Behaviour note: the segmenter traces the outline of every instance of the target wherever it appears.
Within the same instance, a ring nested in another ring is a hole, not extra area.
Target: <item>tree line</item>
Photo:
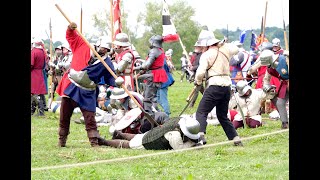
[[[162,2],[147,2],[145,5],[145,12],[140,12],[137,17],[135,27],[128,27],[127,22],[128,15],[125,11],[121,11],[122,32],[127,33],[131,42],[139,53],[142,58],[146,58],[149,46],[148,40],[152,35],[157,34],[162,35]],[[188,52],[193,51],[195,42],[197,41],[198,36],[204,25],[200,24],[196,21],[192,20],[192,17],[195,16],[195,9],[189,5],[185,0],[181,0],[177,1],[174,1],[169,8],[171,19],[175,26],[183,44]],[[85,33],[83,34],[89,42],[95,43],[100,36],[110,36],[111,25],[110,18],[110,11],[106,10],[105,12],[99,12],[93,15],[92,19],[94,22],[94,28],[98,30],[99,34],[93,34]],[[181,64],[180,60],[183,51],[181,45],[179,42],[165,43],[163,45],[164,50],[173,49],[173,53],[172,57],[174,64],[177,69],[181,69]],[[213,31],[217,39],[223,39],[225,35],[230,42],[238,40],[241,33],[244,30],[239,27],[234,31],[227,30],[227,23],[226,28],[220,29],[216,29]],[[265,37],[271,42],[273,38],[278,38],[281,42],[281,46],[285,49],[284,30],[285,29],[276,27],[268,27],[266,23],[265,33]],[[247,31],[245,40],[244,41],[244,47],[246,50],[250,50],[251,32]],[[44,41],[46,49],[49,49],[50,38]],[[286,32],[288,41],[289,43],[289,23],[286,27]],[[251,29],[257,35],[261,34],[261,29]],[[53,43],[54,48],[62,44],[59,40]]]

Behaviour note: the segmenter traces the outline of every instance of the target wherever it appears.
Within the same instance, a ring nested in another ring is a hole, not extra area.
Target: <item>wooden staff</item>
[[[265,42],[264,41],[265,34],[264,36],[265,32],[266,20],[267,10],[268,0],[266,0],[265,10],[265,14],[263,20],[264,20],[263,24],[262,39],[261,43]]]
[[[81,6],[80,19],[80,31],[82,34],[82,13],[83,15],[82,8],[82,4],[81,2]]]
[[[114,72],[112,70],[106,63],[102,58],[96,51],[94,48],[79,31],[76,27],[75,29],[79,35],[92,51],[106,68],[112,76],[116,79],[118,78]],[[129,96],[134,102],[141,110],[144,114],[149,122],[152,124],[150,125],[156,124],[158,127],[159,125],[148,112],[146,112],[143,108],[130,92],[123,83],[121,86]],[[66,16],[66,15],[58,5],[59,4],[55,4],[55,5],[57,8],[70,24],[73,22]]]
[[[113,40],[114,35],[114,31],[113,16],[113,0],[110,0],[110,14],[111,28],[111,43],[114,39]],[[112,48],[114,46],[112,42]]]
[[[53,100],[54,94],[54,89],[53,91],[54,85],[53,81],[54,77],[54,72],[53,72],[54,70],[51,66],[50,68],[52,72],[52,75],[49,77],[51,77],[49,83],[50,81],[50,89],[49,87],[50,95],[50,99],[52,100],[50,100],[48,108],[51,109],[51,105]],[[52,46],[53,46],[52,42],[53,44],[52,39],[52,32],[51,17],[50,19],[49,25],[50,35],[50,41],[49,45],[50,44],[49,48],[50,52],[50,62],[53,62],[53,58],[52,53],[53,55]]]

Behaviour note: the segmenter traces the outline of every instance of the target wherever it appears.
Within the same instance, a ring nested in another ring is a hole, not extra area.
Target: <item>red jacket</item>
[[[73,70],[79,71],[88,66],[88,62],[90,58],[90,49],[89,47],[77,32],[68,28],[66,32],[66,39],[68,42],[70,46],[70,48],[73,54],[72,61],[70,65],[70,68],[75,69]],[[64,91],[69,85],[71,83],[68,77],[68,73],[66,71],[63,76],[56,90],[57,93],[61,96],[65,95]]]
[[[34,47],[31,51],[31,94],[47,94],[46,82],[44,74],[45,62],[46,57],[44,52],[43,49],[35,48]]]

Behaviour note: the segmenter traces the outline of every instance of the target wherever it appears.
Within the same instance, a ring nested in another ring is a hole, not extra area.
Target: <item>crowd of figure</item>
[[[243,146],[241,139],[237,132],[237,128],[242,127],[256,128],[262,126],[262,113],[278,112],[282,130],[288,128],[288,110],[287,106],[289,95],[289,52],[281,48],[279,39],[275,38],[272,42],[263,42],[255,52],[247,52],[239,41],[228,42],[226,38],[221,40],[216,38],[213,32],[204,29],[200,33],[198,39],[194,45],[194,50],[188,54],[183,54],[181,58],[181,70],[180,83],[185,79],[195,85],[195,91],[188,107],[193,108],[200,93],[202,97],[194,115],[175,117],[170,117],[171,112],[168,97],[168,88],[174,84],[175,80],[172,73],[176,70],[172,58],[173,50],[169,48],[166,52],[163,48],[163,37],[159,35],[152,35],[149,40],[149,52],[145,59],[141,58],[126,33],[118,33],[112,42],[103,38],[94,43],[89,44],[76,32],[77,24],[72,22],[67,26],[66,37],[67,42],[55,48],[53,54],[49,56],[42,41],[34,38],[31,45],[31,115],[38,111],[37,115],[44,116],[44,111],[48,110],[60,114],[58,135],[59,135],[58,147],[65,147],[70,130],[71,117],[77,108],[82,114],[82,122],[85,126],[87,136],[92,147],[104,145],[119,148],[146,149],[178,149],[207,144],[205,137],[209,118],[214,114],[218,122],[222,127],[228,139],[238,146]],[[109,123],[109,131],[112,136],[112,140],[107,140],[101,137],[98,130],[98,122]],[[268,101],[271,105],[267,111],[265,107]],[[44,99],[48,93],[48,102]],[[48,76],[51,80],[48,84]]]

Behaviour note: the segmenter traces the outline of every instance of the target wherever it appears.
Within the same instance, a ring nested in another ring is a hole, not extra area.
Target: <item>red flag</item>
[[[163,35],[163,42],[167,43],[172,42],[178,41],[179,39],[179,35],[178,35],[175,27],[171,20],[170,13],[168,7],[168,6],[165,0],[163,2],[162,18],[163,32],[162,37]]]
[[[113,25],[114,29],[113,34],[113,39],[115,39],[115,37],[117,34],[122,32],[122,26],[120,16],[121,18],[120,4],[120,0],[113,0],[113,6],[112,4],[113,14]]]

